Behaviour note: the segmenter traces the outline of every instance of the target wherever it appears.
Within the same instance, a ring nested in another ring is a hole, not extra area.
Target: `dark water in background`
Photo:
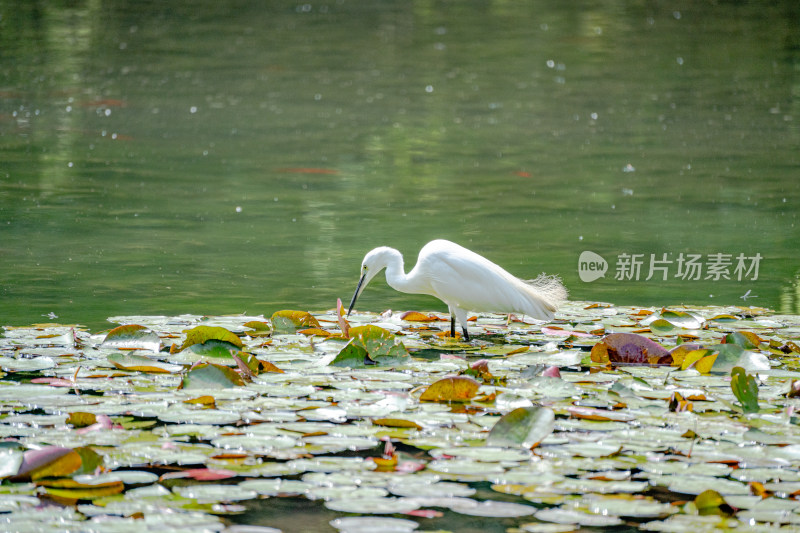
[[[0,324],[21,325],[50,318],[102,328],[105,317],[118,314],[266,313],[284,308],[325,309],[351,297],[363,253],[375,246],[389,243],[412,257],[430,238],[449,238],[480,252],[524,278],[545,271],[562,275],[574,298],[644,305],[745,303],[740,297],[750,291],[746,303],[800,313],[800,220],[800,4],[793,0],[771,3],[639,2],[265,2],[76,0],[67,2],[0,2]],[[380,281],[359,299],[361,309],[444,309],[434,298],[398,295]],[[579,279],[578,258],[585,250],[598,254],[608,262],[606,277],[588,283]],[[639,279],[615,279],[616,265],[628,255],[643,254]],[[678,276],[679,254],[697,254],[703,271],[697,281]],[[704,279],[715,254],[730,254],[729,279]],[[761,256],[758,275],[736,280],[735,258]],[[651,253],[665,269],[648,280]]]

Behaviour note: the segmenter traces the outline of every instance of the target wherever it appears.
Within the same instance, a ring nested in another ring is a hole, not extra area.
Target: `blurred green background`
[[[446,237],[485,255],[521,278],[545,272],[561,275],[574,298],[640,305],[700,304],[768,306],[782,312],[800,313],[798,200],[800,196],[800,5],[794,0],[771,2],[657,2],[361,1],[299,2],[73,0],[0,2],[0,325],[18,325],[55,320],[103,328],[107,316],[125,314],[236,313],[269,314],[280,309],[324,310],[352,296],[364,252],[377,245],[391,245],[404,252],[409,269],[424,242]],[[758,279],[710,279],[688,280],[676,275],[679,254],[699,254],[704,265],[713,254],[761,256]],[[358,308],[445,310],[434,298],[393,293],[381,280],[363,294]],[[608,260],[607,276],[588,283],[579,278],[578,257],[588,249]],[[625,254],[644,254],[640,279],[615,279],[617,260]],[[650,254],[668,261],[667,279],[647,278]]]

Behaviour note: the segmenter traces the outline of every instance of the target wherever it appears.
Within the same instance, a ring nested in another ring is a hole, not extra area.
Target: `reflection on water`
[[[677,303],[752,304],[798,313],[798,135],[800,84],[800,6],[789,0],[771,5],[617,2],[519,5],[512,2],[333,2],[322,4],[235,2],[139,2],[90,0],[0,5],[0,252],[4,261],[0,314],[7,325],[38,321],[49,312],[99,328],[106,316],[121,314],[271,312],[281,308],[325,309],[350,296],[364,252],[379,244],[395,245],[412,263],[418,249],[431,238],[448,237],[480,252],[526,278],[545,271],[562,275],[574,298],[654,305]],[[681,254],[762,256],[758,280],[710,279],[686,280],[676,274]],[[365,308],[438,308],[436,300],[396,294],[377,283],[359,303]],[[606,276],[589,283],[579,280],[578,257],[587,249],[608,260]],[[640,279],[615,279],[620,257],[638,253],[645,259]],[[670,267],[666,280],[645,275],[651,255]]]

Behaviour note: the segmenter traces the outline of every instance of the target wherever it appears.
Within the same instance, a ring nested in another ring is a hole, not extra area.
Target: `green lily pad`
[[[362,346],[351,340],[339,353],[336,358],[331,361],[330,365],[333,366],[355,368],[360,368],[369,365],[376,365],[375,361],[369,358],[367,350]]]
[[[372,357],[389,355],[394,347],[398,345],[396,336],[388,330],[372,325],[364,325],[350,328],[350,334],[351,338],[356,340]]]
[[[745,413],[755,413],[760,411],[758,400],[759,389],[755,379],[752,375],[746,374],[744,369],[740,367],[733,367],[731,374],[731,388],[734,394],[739,401]]]
[[[653,333],[655,333],[663,335],[672,332],[676,327],[670,322],[664,319],[659,319],[649,323],[649,327]]]
[[[707,489],[699,494],[694,501],[695,506],[700,515],[721,515],[728,514],[722,510],[722,507],[727,505],[723,497],[716,491],[711,489]]]
[[[53,358],[39,356],[41,357],[24,358],[0,357],[0,368],[7,371],[16,372],[35,372],[56,367],[56,363]]]
[[[118,471],[95,475],[74,476],[73,479],[77,482],[85,484],[100,483],[105,483],[114,481],[118,481],[128,485],[150,484],[158,481],[158,475],[147,471],[139,471],[129,470],[127,471]]]
[[[335,366],[355,368],[361,368],[371,365],[391,366],[405,362],[409,356],[408,351],[402,343],[397,340],[395,335],[388,330],[372,325],[350,327],[351,340],[329,364]]]
[[[718,354],[711,369],[715,372],[730,372],[737,363],[744,353],[744,349],[740,346],[733,344],[717,344],[704,347]]]
[[[240,486],[232,485],[227,485],[204,484],[200,485],[178,486],[173,488],[173,491],[185,498],[196,500],[201,503],[211,503],[237,501],[254,499],[257,495],[257,491],[245,489]]]
[[[703,327],[704,321],[701,317],[689,312],[683,311],[666,310],[660,313],[660,320],[666,321],[675,326],[686,329],[699,329]]]
[[[667,517],[680,511],[678,508],[667,503],[663,503],[652,499],[591,496],[583,498],[581,504],[586,506],[590,512],[596,514],[625,517],[642,518]]]
[[[390,533],[410,533],[419,527],[418,523],[410,520],[394,518],[370,517],[346,517],[333,520],[329,523],[333,528],[346,533],[370,533],[380,531]]]
[[[18,473],[23,462],[24,453],[20,450],[12,449],[8,449],[0,451],[0,480],[17,474]]]
[[[444,457],[468,458],[476,461],[485,462],[522,462],[530,460],[532,455],[530,451],[524,449],[514,448],[508,448],[489,446],[479,446],[469,447],[466,446],[462,447],[446,447],[430,450],[428,452],[433,458],[440,459]]]
[[[531,515],[537,512],[537,507],[518,503],[487,500],[478,503],[475,507],[455,508],[453,510],[459,513],[472,516],[503,518],[519,517]]]
[[[278,478],[276,479],[254,479],[245,481],[239,484],[239,487],[245,490],[251,490],[263,496],[285,496],[300,495],[304,494],[310,490],[312,486],[311,484],[295,480],[286,480]]]
[[[164,362],[135,354],[119,353],[113,353],[108,356],[108,361],[121,370],[145,372],[146,373],[174,373],[182,371],[184,366]]]
[[[396,514],[407,513],[415,510],[420,507],[420,503],[416,500],[412,498],[396,497],[385,497],[383,498],[370,498],[334,500],[325,502],[325,507],[333,511],[363,514]]]
[[[197,326],[197,327],[184,331],[186,338],[182,345],[171,351],[175,352],[179,352],[191,347],[195,353],[212,355],[213,356],[223,356],[226,350],[230,356],[230,350],[238,351],[243,349],[244,345],[240,338],[235,334],[225,328],[217,326]]]
[[[287,310],[283,310],[274,313],[270,320],[275,334],[292,334],[301,329],[310,328],[321,328],[318,320],[309,313],[304,311]]]
[[[198,355],[215,358],[230,358],[232,353],[235,353],[239,351],[240,347],[228,342],[215,339],[210,339],[204,342],[192,345],[189,348],[190,351]]]
[[[521,524],[518,530],[522,533],[570,533],[575,531],[575,528],[569,524],[561,524],[536,522],[537,523],[529,523]]]
[[[428,497],[450,497],[454,496],[461,497],[467,497],[475,494],[476,489],[466,484],[453,482],[428,480],[428,482],[422,482],[416,481],[412,478],[400,478],[389,485],[389,491],[393,494],[398,496],[415,497],[421,498]]]
[[[299,444],[297,440],[291,437],[285,435],[265,437],[252,435],[224,435],[213,438],[210,443],[216,446],[228,450],[244,450],[265,453],[274,450],[293,448]]]
[[[194,367],[187,372],[182,381],[179,388],[187,390],[208,390],[230,388],[244,385],[244,382],[240,375],[233,370],[227,367],[209,363],[203,363]]]
[[[555,415],[551,408],[538,406],[529,407],[520,407],[506,414],[495,424],[487,438],[487,444],[493,446],[522,446],[528,449],[537,444],[553,432]]]
[[[161,345],[160,339],[157,334],[141,325],[132,324],[119,326],[109,331],[100,346],[103,348],[120,349],[135,349],[146,350],[152,352],[159,352]]]
[[[730,495],[740,495],[749,494],[750,490],[746,484],[731,480],[712,477],[687,475],[683,476],[673,476],[672,482],[668,485],[668,489],[673,492],[687,494],[698,495],[707,490],[713,490],[725,496]]]
[[[725,336],[725,344],[734,344],[740,346],[746,350],[753,350],[758,348],[759,344],[758,339],[754,334],[745,332],[734,331]]]
[[[505,468],[497,463],[479,462],[471,459],[449,459],[435,460],[428,463],[426,467],[430,471],[448,475],[455,479],[459,479],[471,481],[476,480],[485,480],[489,478],[505,472]]]
[[[543,521],[556,523],[590,527],[608,527],[622,525],[623,523],[622,519],[616,516],[610,515],[596,514],[584,512],[579,510],[565,507],[559,508],[548,508],[537,511],[534,516],[538,519]]]

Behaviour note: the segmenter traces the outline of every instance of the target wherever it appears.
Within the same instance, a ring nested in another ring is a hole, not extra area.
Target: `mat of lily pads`
[[[493,520],[507,532],[548,532],[607,529],[634,531],[796,531],[800,526],[800,365],[800,317],[752,307],[700,307],[644,308],[572,301],[546,326],[506,315],[478,315],[470,320],[471,343],[448,337],[448,315],[418,312],[342,315],[341,305],[326,312],[280,311],[270,316],[131,316],[110,318],[113,329],[93,333],[78,325],[46,324],[4,328],[0,343],[0,528],[4,531],[140,531],[143,526],[163,531],[305,531],[300,522],[269,523],[269,506],[291,498],[331,514],[322,531],[459,531],[457,517]],[[247,522],[260,509],[258,525]]]

